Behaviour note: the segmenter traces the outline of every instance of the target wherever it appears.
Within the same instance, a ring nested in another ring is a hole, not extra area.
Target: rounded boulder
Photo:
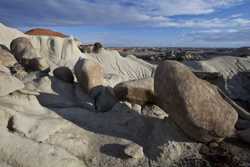
[[[82,59],[80,59],[76,64],[74,68],[75,74],[78,81],[82,89],[87,93],[89,93],[92,89],[103,85],[104,81],[104,71],[102,66],[96,62],[92,60]]]
[[[154,84],[156,100],[157,104],[163,109],[168,112],[170,116],[174,121],[184,132],[188,136],[197,141],[204,142],[209,142],[220,141],[227,137],[231,136],[235,131],[234,127],[238,118],[238,115],[234,108],[223,99],[216,88],[207,82],[196,77],[188,67],[175,61],[165,61],[158,66],[155,75],[155,82]]]
[[[74,77],[72,71],[67,67],[60,67],[56,68],[53,72],[54,76],[63,81],[70,83],[74,83]]]

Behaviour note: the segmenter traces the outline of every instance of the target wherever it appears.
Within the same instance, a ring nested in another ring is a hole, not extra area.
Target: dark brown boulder
[[[103,47],[103,45],[101,43],[97,42],[96,42],[93,47],[93,52],[95,53],[99,53],[100,51]]]
[[[238,115],[234,108],[223,99],[217,89],[209,83],[198,78],[192,73],[189,68],[182,64],[175,61],[165,61],[159,65],[156,71],[155,76],[155,91],[156,101],[159,106],[169,113],[170,116],[181,129],[190,137],[197,141],[206,142],[220,141],[234,133],[234,127],[238,118]]]
[[[63,81],[70,83],[74,83],[74,77],[72,71],[67,67],[60,67],[56,68],[53,72],[54,76]]]
[[[143,105],[147,103],[153,103],[154,101],[154,82],[153,78],[148,78],[146,79],[123,82],[119,84],[114,87],[114,92],[118,99],[121,100],[131,102],[131,103]]]

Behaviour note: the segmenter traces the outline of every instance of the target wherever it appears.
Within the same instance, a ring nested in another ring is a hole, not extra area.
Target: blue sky
[[[0,22],[12,27],[16,27],[23,31],[36,27],[50,28],[78,38],[84,43],[90,43],[98,41],[104,43],[105,46],[155,46],[186,47],[233,47],[250,46],[250,0],[0,0]]]

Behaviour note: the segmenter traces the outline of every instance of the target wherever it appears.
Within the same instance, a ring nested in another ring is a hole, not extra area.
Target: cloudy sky
[[[202,47],[231,47],[250,46],[250,0],[0,0],[0,22],[10,26],[16,27],[23,31],[36,27],[50,28],[79,38],[84,43],[99,41],[103,43],[107,46],[183,46]]]

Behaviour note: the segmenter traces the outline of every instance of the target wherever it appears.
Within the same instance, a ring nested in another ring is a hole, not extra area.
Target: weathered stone
[[[89,93],[91,90],[92,89],[99,86],[102,86],[104,81],[104,74],[102,66],[94,61],[85,59],[80,59],[76,64],[74,69],[76,77],[82,89],[87,93]]]
[[[16,65],[17,61],[13,55],[11,54],[9,49],[5,46],[0,44],[0,64],[6,67],[12,67],[15,63]]]
[[[113,89],[108,87],[97,87],[93,89],[92,89],[91,93],[91,97],[95,100],[95,107],[97,112],[105,112],[111,110],[113,107],[118,101],[115,96],[113,92]]]
[[[216,88],[205,81],[199,79],[184,65],[174,61],[165,61],[159,65],[156,71],[155,78],[155,91],[156,101],[159,106],[165,110],[169,112],[170,116],[181,129],[190,137],[198,141],[204,142],[219,141],[231,135],[234,131],[234,127],[236,122],[238,118],[238,115],[234,108],[223,99]]]
[[[115,95],[116,95],[118,99],[125,101],[126,100],[132,103],[134,103],[142,105],[148,103],[153,103],[154,101],[154,82],[153,78],[146,78],[148,79],[137,80],[124,82],[117,85],[114,88]]]
[[[124,151],[126,155],[135,159],[142,159],[144,156],[143,149],[142,147],[138,145],[133,143],[134,144],[129,144],[125,149]]]
[[[32,44],[28,38],[22,37],[18,37],[20,38],[17,38],[12,41],[10,46],[12,54],[14,55],[17,60],[26,70],[30,71],[43,70],[49,67],[46,60],[42,57],[40,57],[34,48]]]
[[[4,96],[9,94],[17,90],[24,88],[24,84],[21,81],[14,77],[10,75],[0,71],[0,96]]]
[[[1,129],[0,138],[0,150],[1,160],[8,161],[8,164],[12,166],[39,167],[51,167],[49,166],[58,167],[66,166],[69,167],[86,167],[85,163],[65,150],[59,147],[44,143],[39,143],[27,138],[22,137],[11,133],[6,130]]]
[[[74,83],[74,77],[72,71],[67,67],[60,67],[56,68],[53,72],[54,76],[63,81],[70,83]]]
[[[95,53],[99,53],[100,51],[103,47],[101,43],[97,42],[96,42],[93,47],[93,52]]]
[[[0,65],[0,71],[4,73],[8,74],[12,75],[11,74],[10,70],[6,67],[2,65]]]

